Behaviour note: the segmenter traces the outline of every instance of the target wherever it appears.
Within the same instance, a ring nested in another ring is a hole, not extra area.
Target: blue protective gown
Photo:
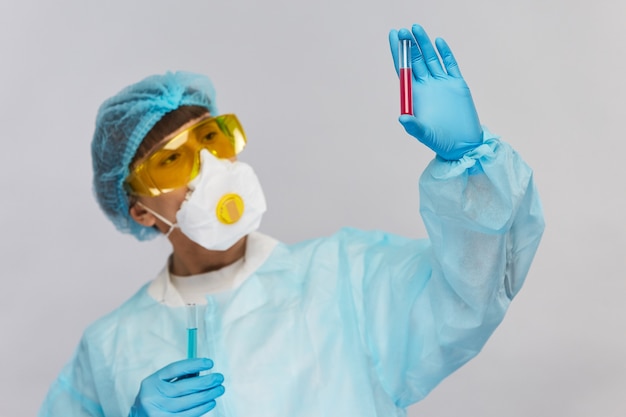
[[[325,416],[405,416],[405,407],[424,398],[441,380],[477,354],[502,319],[510,302],[523,283],[544,228],[541,206],[533,183],[531,170],[508,145],[486,133],[484,143],[458,161],[433,160],[420,179],[421,211],[430,240],[414,240],[385,233],[343,229],[332,236],[287,246],[257,233],[250,236],[240,284],[230,292],[208,296],[199,335],[199,355],[214,359],[215,370],[224,374],[226,392],[209,415],[234,417]],[[130,300],[86,329],[75,355],[51,387],[39,416],[127,416],[143,378],[186,355],[185,312],[181,299],[170,284],[166,267],[157,279],[140,290]]]

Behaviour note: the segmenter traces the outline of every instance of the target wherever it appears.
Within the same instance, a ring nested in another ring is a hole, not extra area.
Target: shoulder
[[[332,249],[354,251],[359,252],[368,248],[378,247],[411,245],[422,241],[378,230],[365,230],[349,227],[345,227],[340,229],[335,233],[329,236],[307,240],[286,246],[291,252],[309,251],[313,251],[321,249]]]
[[[295,270],[306,270],[322,268],[331,268],[343,265],[350,264],[348,269],[353,270],[360,264],[370,264],[380,262],[387,262],[397,258],[405,258],[409,255],[422,254],[430,244],[427,239],[413,239],[386,232],[375,230],[367,230],[345,227],[331,235],[307,240],[292,244],[278,244],[270,258],[268,265],[273,268],[277,265],[281,265],[285,268]]]
[[[132,296],[122,304],[107,314],[98,319],[86,328],[83,335],[81,345],[88,345],[101,346],[106,340],[110,340],[111,335],[117,332],[121,325],[128,324],[136,312],[147,307],[148,304],[153,304],[156,302],[153,298],[149,296],[147,290],[150,283],[148,283],[143,286]]]

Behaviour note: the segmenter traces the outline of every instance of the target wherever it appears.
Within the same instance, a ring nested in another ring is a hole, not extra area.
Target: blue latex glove
[[[482,130],[469,88],[462,76],[456,61],[449,47],[443,39],[437,38],[435,43],[445,69],[442,66],[437,53],[424,29],[420,25],[414,24],[411,31],[407,29],[391,30],[389,34],[389,42],[396,70],[398,74],[398,41],[406,39],[411,40],[412,68],[413,115],[401,115],[399,119],[406,131],[446,160],[455,160],[482,143]]]
[[[222,374],[214,373],[188,378],[183,377],[213,368],[213,363],[210,359],[202,358],[196,358],[182,360],[168,365],[143,380],[139,392],[131,409],[129,417],[163,417],[167,416],[188,417],[198,417],[203,415],[214,408],[216,404],[215,400],[225,392],[222,383],[224,379]]]

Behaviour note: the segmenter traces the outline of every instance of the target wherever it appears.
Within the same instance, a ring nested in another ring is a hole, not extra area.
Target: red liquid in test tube
[[[410,40],[399,40],[399,68],[400,88],[401,110],[401,114],[413,114],[412,91],[412,80],[410,52]]]

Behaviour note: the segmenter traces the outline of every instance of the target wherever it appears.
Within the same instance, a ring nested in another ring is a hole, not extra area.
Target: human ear
[[[129,211],[130,216],[138,223],[144,226],[149,227],[155,226],[156,222],[155,216],[149,212],[141,205],[135,202],[130,206]]]

